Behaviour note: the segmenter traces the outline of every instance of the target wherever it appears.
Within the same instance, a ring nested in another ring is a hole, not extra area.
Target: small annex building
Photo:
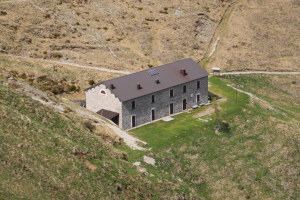
[[[103,116],[111,120],[125,130],[171,115],[181,112],[190,108],[208,103],[208,72],[202,68],[194,61],[190,58],[178,61],[127,75],[98,83],[86,89],[86,108]]]

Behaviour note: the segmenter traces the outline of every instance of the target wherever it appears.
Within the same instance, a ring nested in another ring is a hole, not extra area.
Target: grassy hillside
[[[202,119],[208,119],[208,122],[200,121],[196,116],[210,107],[204,107],[194,111],[176,116],[174,121],[166,123],[162,121],[133,130],[132,134],[144,140],[153,148],[153,153],[148,153],[158,161],[158,168],[148,167],[151,173],[166,174],[177,179],[188,186],[198,197],[206,199],[299,199],[298,187],[300,178],[299,176],[300,160],[299,148],[300,112],[299,108],[300,100],[283,89],[272,85],[272,77],[251,75],[253,76],[245,76],[218,78],[210,78],[210,90],[224,99],[219,103],[220,115],[219,120],[229,124],[229,130],[215,132],[215,114],[203,116]],[[252,92],[271,103],[271,108],[260,102],[249,98],[246,94],[238,93],[238,103],[235,102],[235,90],[226,86],[226,82],[234,84],[238,80],[239,87]],[[134,159],[133,153],[138,158],[134,151],[128,156]],[[298,77],[285,77],[286,81]],[[282,99],[271,97],[274,93]]]
[[[144,199],[156,197],[162,195],[171,196],[176,194],[175,189],[179,187],[173,183],[164,181],[159,177],[155,177],[150,180],[141,173],[127,161],[126,153],[115,149],[115,147],[109,145],[99,136],[99,132],[92,133],[85,127],[80,119],[76,119],[73,113],[61,115],[23,95],[18,93],[4,85],[0,84],[0,91],[0,199],[112,199]]]
[[[209,60],[208,68],[215,66],[219,66],[223,69],[228,70],[246,70],[289,71],[300,71],[299,62],[300,64],[300,42],[299,38],[300,32],[299,28],[300,24],[299,18],[300,4],[298,0],[287,0],[283,1],[279,0],[268,1],[254,0],[238,0],[234,5],[217,31],[216,37],[221,37],[215,53]]]
[[[72,1],[58,0],[48,1],[44,0],[12,1],[8,3],[1,3],[7,1],[3,0],[0,2],[0,27],[1,31],[0,52],[37,58],[68,60],[77,63],[95,65],[115,69],[124,69],[138,70],[188,57],[192,57],[197,60],[205,53],[216,26],[230,0],[222,1],[218,0],[182,1],[177,0],[159,1],[146,0],[140,1],[135,0],[115,1],[106,0]]]

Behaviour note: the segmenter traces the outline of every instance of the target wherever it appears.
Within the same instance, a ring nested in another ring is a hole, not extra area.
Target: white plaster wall
[[[106,88],[106,86],[102,84],[99,85],[86,91],[86,108],[91,111],[96,112],[102,109],[104,109],[115,112],[119,113],[119,124],[121,128],[122,126],[122,105],[118,98],[116,98],[114,94],[112,94],[110,90]],[[101,94],[101,90],[105,90],[106,94]]]

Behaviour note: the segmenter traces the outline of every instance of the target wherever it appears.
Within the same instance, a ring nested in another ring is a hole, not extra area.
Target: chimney
[[[141,84],[139,83],[137,83],[137,89],[142,89]]]
[[[157,77],[155,81],[157,85],[158,84],[160,83],[160,82],[159,78]]]
[[[188,75],[187,74],[185,68],[181,68],[180,71],[180,73],[184,76]]]
[[[110,88],[112,89],[116,89],[115,88],[114,84],[110,84]]]

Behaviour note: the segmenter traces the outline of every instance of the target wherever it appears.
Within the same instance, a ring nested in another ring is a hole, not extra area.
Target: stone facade
[[[135,126],[138,126],[152,121],[152,110],[154,108],[155,120],[166,116],[170,115],[170,104],[173,103],[173,114],[175,114],[183,111],[183,99],[186,99],[186,107],[187,109],[192,107],[203,103],[207,103],[208,99],[208,77],[204,77],[199,79],[179,85],[153,93],[130,100],[122,102],[108,89],[102,84],[99,85],[87,91],[86,92],[86,108],[94,112],[104,109],[119,113],[119,126],[124,129],[128,129],[132,128],[132,116],[135,116],[136,120]],[[171,88],[173,90],[174,96],[170,98],[170,92]],[[132,109],[132,101],[135,101],[135,109]],[[200,81],[200,87],[201,88],[197,89],[197,81]],[[186,93],[183,92],[183,86],[186,85]],[[197,103],[197,94],[201,95]],[[152,103],[152,95],[154,95],[154,101],[156,102]]]
[[[203,77],[203,78],[170,88],[163,90],[147,95],[134,99],[122,103],[122,129],[128,129],[132,128],[132,116],[135,115],[136,117],[136,126],[138,126],[152,121],[152,109],[156,110],[155,111],[155,119],[157,119],[170,115],[170,105],[172,102],[174,106],[173,111],[174,115],[175,114],[183,111],[183,99],[187,99],[187,109],[199,104],[203,103],[207,103],[208,99],[208,77]],[[170,90],[173,89],[174,96],[170,98]],[[135,101],[135,109],[132,109],[132,101]],[[201,88],[197,89],[197,81],[200,81],[200,87]],[[183,86],[186,85],[186,91],[187,92],[183,93]],[[153,94],[156,102],[152,103],[152,96]],[[197,102],[197,94],[201,95],[200,96],[199,102]]]

